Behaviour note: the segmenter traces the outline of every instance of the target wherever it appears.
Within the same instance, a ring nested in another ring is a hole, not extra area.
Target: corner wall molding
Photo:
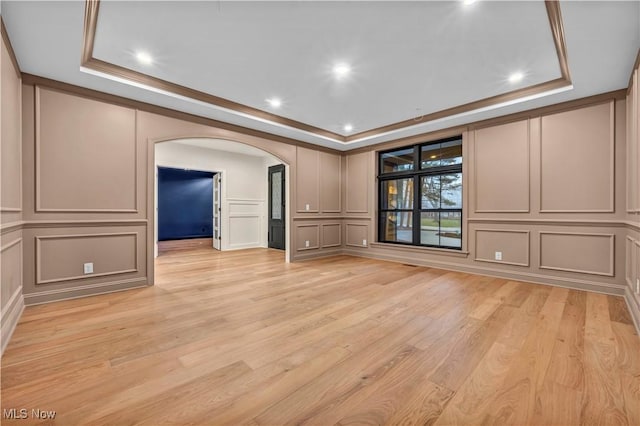
[[[12,46],[8,33],[1,15],[0,16],[0,30],[2,38],[6,46],[18,79],[21,80],[22,76],[21,75],[21,71],[16,57],[15,52]]]
[[[139,262],[138,255],[138,232],[118,232],[114,233],[71,234],[35,236],[36,247],[35,264],[35,274],[36,278],[35,283],[36,286],[61,282],[65,282],[111,276],[139,272],[138,266]],[[84,275],[68,276],[59,278],[43,279],[42,276],[42,240],[78,239],[87,238],[95,238],[116,237],[119,236],[134,236],[134,264],[134,268]]]

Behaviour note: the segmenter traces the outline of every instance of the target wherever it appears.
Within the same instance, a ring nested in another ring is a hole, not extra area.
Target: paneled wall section
[[[418,247],[400,246],[377,242],[377,195],[376,178],[377,151],[364,149],[346,155],[345,252],[353,254],[517,279],[599,291],[622,295],[625,291],[625,259],[615,253],[625,253],[626,228],[625,223],[625,133],[626,103],[619,91],[612,94],[543,109],[427,136],[421,140],[399,141],[385,145],[384,149],[463,134],[465,222],[463,226],[463,250],[459,252]],[[363,247],[363,238],[367,240],[367,247]]]
[[[343,245],[342,218],[341,213],[343,202],[342,187],[343,173],[342,158],[341,154],[316,151],[298,146],[296,154],[297,171],[295,182],[295,188],[297,201],[295,215],[293,221],[293,238],[295,249],[293,260],[314,257],[331,255],[338,253]]]
[[[625,259],[625,276],[627,300],[632,312],[635,314],[636,324],[640,324],[640,100],[639,71],[636,67],[632,73],[626,99],[627,114],[626,141],[626,210],[627,232],[625,239],[624,255]],[[640,63],[637,59],[636,65]]]
[[[146,285],[153,283],[154,211],[154,191],[155,143],[188,138],[214,138],[244,143],[265,150],[289,166],[291,185],[287,216],[292,260],[321,256],[341,250],[343,234],[340,215],[342,207],[342,156],[336,152],[267,139],[261,136],[240,132],[221,124],[165,111],[161,114],[139,109],[138,104],[119,98],[33,77],[22,86],[23,124],[22,152],[25,166],[23,171],[26,226],[22,242],[24,258],[24,296],[27,304],[37,303]],[[226,233],[233,236],[228,245],[229,249],[251,247],[262,244],[255,236],[266,232],[263,215],[266,200],[239,198],[228,184]],[[84,274],[84,263],[93,263],[93,273]]]
[[[0,248],[1,279],[0,286],[0,352],[3,352],[18,321],[24,305],[22,292],[23,284],[23,254],[24,250],[23,219],[22,171],[21,124],[21,84],[20,70],[15,67],[10,43],[2,25],[2,36],[0,44],[0,154]]]

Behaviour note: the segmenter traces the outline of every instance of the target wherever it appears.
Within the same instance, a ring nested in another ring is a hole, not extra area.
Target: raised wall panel
[[[614,212],[614,101],[607,103],[545,116],[541,120],[541,157],[540,182],[541,212]]]
[[[630,237],[628,235],[625,240],[625,280],[627,284],[630,288],[634,289],[634,285],[636,276],[636,241]]]
[[[522,266],[528,267],[530,262],[529,250],[530,244],[529,231],[517,230],[487,229],[475,229],[475,260],[485,262]],[[495,252],[502,252],[502,260],[495,260]]]
[[[346,160],[346,213],[368,213],[368,192],[369,184],[368,161],[368,153],[365,152],[352,155],[347,155]]]
[[[319,224],[306,224],[304,225],[296,225],[296,247],[297,251],[313,250],[319,248],[319,240],[320,236],[319,233]],[[309,241],[309,247],[306,246],[306,241]]]
[[[15,70],[8,50],[3,38],[1,45],[1,85],[0,89],[1,115],[0,138],[2,145],[0,159],[0,212],[20,212],[22,208],[22,170],[21,109],[21,82]]]
[[[260,200],[236,199],[229,200],[226,207],[228,210],[228,226],[226,231],[228,238],[228,248],[235,249],[257,247],[261,246],[263,238],[267,231],[263,229],[264,218],[263,214],[264,210],[264,202]],[[223,226],[222,230],[224,239],[225,227]]]
[[[525,120],[477,130],[474,139],[475,160],[474,164],[475,176],[475,212],[529,212],[530,189],[529,166],[530,162],[529,147],[529,121]]]
[[[614,276],[614,234],[581,233],[540,232],[540,268],[594,275]]]
[[[297,147],[296,182],[296,208],[297,212],[319,212],[319,152],[317,151],[300,147]],[[310,207],[307,209],[307,205]]]
[[[229,248],[238,248],[257,247],[260,245],[261,227],[261,216],[249,215],[243,216],[229,216],[229,227],[227,232],[229,233]]]
[[[636,70],[633,74],[626,102],[627,121],[626,122],[627,127],[626,152],[626,187],[627,191],[626,198],[626,207],[627,211],[632,212],[637,211],[640,207],[640,197],[637,192],[640,191],[640,174],[638,170],[640,163],[640,146],[638,140],[638,126],[640,122],[640,118],[638,108],[638,71]]]
[[[35,260],[36,272],[36,285],[44,284],[138,272],[138,232],[120,232],[116,233],[77,234],[36,236],[36,256]],[[85,275],[83,271],[83,264],[93,262],[94,273]]]
[[[322,242],[321,247],[324,248],[340,246],[342,244],[341,237],[341,224],[337,223],[330,223],[321,225],[322,231]]]
[[[258,216],[262,215],[264,201],[260,200],[256,200],[234,199],[231,200],[227,199],[228,203],[229,215],[232,216],[245,215],[254,216]]]
[[[3,316],[6,311],[5,307],[7,307],[13,295],[21,289],[23,281],[23,249],[22,238],[18,237],[9,241],[0,248],[0,261],[2,266],[0,269],[1,280],[0,293],[0,299]]]
[[[320,210],[324,213],[341,213],[341,158],[339,155],[322,152],[319,153],[320,165],[319,183],[320,187]]]
[[[634,136],[633,143],[635,154],[635,156],[632,161],[632,166],[635,178],[635,183],[632,183],[632,187],[634,192],[634,199],[635,212],[640,213],[640,80],[640,71],[636,70],[634,74],[634,110],[633,108],[634,115],[632,119],[635,129],[633,135]]]
[[[368,224],[361,224],[345,223],[346,235],[346,246],[365,247],[368,245],[368,240],[366,244],[363,244],[363,241],[367,240],[368,236]]]
[[[70,95],[46,88],[36,87],[36,212],[137,212],[136,117],[135,110],[82,97]]]
[[[634,275],[632,278],[632,290],[637,294],[635,285],[637,285],[637,281],[640,280],[640,240],[636,240],[634,244],[634,253],[632,267],[632,271],[634,271]]]

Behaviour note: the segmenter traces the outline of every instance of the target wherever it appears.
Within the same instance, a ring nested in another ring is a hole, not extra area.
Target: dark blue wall
[[[159,241],[178,239],[212,237],[213,197],[213,178],[214,173],[189,170],[158,167],[158,237]]]

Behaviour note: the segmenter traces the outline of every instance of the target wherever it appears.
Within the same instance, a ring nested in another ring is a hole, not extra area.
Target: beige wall
[[[624,253],[628,235],[625,220],[625,133],[626,103],[619,92],[612,94],[433,134],[347,153],[345,186],[347,203],[344,212],[345,253],[431,266],[622,295],[625,291],[625,258],[615,253]],[[428,248],[402,247],[377,242],[376,179],[377,151],[461,134],[463,138],[464,207],[463,250],[459,253]],[[502,260],[495,260],[495,251],[502,251]],[[364,248],[361,239],[371,242]]]
[[[624,256],[625,260],[625,276],[627,300],[632,312],[635,314],[636,324],[640,324],[640,107],[639,72],[637,67],[632,73],[631,81],[626,100],[627,126],[626,133],[627,137],[626,156],[626,206],[627,234],[625,238]]]
[[[0,311],[1,335],[0,350],[3,351],[19,318],[23,305],[22,291],[23,281],[23,258],[22,204],[21,112],[21,82],[18,71],[14,66],[10,52],[10,47],[2,36],[0,56],[0,97],[1,101],[0,110],[0,238]]]
[[[154,113],[125,100],[38,79],[23,84],[23,133],[25,220],[23,251],[24,255],[24,292],[26,304],[30,304],[151,284],[153,280],[155,144],[160,147],[158,164],[163,164],[163,141],[190,138],[213,138],[240,142],[260,148],[287,165],[290,177],[290,201],[288,209],[290,260],[333,253],[341,249],[342,239],[340,224],[342,158],[340,153],[287,143],[248,132],[225,128],[216,123],[179,114]],[[261,199],[258,195],[237,194],[234,186],[228,186],[228,196]],[[94,262],[94,274],[84,275],[83,263]],[[266,182],[265,162],[259,158],[260,178]],[[252,188],[265,189],[266,183],[257,185]],[[228,233],[234,224],[228,223]]]
[[[296,155],[297,165],[295,176],[295,190],[296,198],[295,209],[292,213],[293,217],[292,238],[294,250],[294,259],[302,259],[339,253],[343,244],[343,235],[341,228],[342,192],[342,154],[316,151],[298,146]]]

